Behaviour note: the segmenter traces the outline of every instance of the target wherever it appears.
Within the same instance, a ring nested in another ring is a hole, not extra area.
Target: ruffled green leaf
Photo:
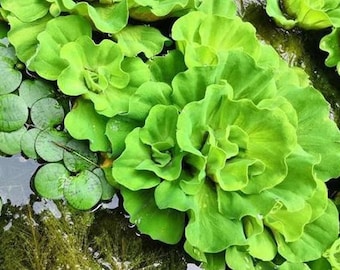
[[[340,268],[340,238],[334,241],[334,242],[331,246],[323,255],[329,262],[334,269]]]
[[[92,31],[91,25],[82,17],[73,15],[63,16],[54,19],[48,22],[44,31],[37,36],[39,43],[39,45],[35,54],[29,62],[28,69],[35,71],[42,77],[49,80],[56,80],[63,69],[67,67],[67,63],[66,60],[60,57],[60,49],[66,44],[73,41],[82,36],[87,36],[91,37]]]
[[[234,246],[227,248],[225,259],[227,264],[231,269],[236,270],[242,270],[244,269],[255,270],[251,256],[249,254],[245,248],[245,247]]]
[[[53,18],[49,14],[43,17],[30,23],[23,22],[13,16],[9,15],[7,18],[9,22],[10,26],[10,30],[8,33],[8,38],[10,42],[14,47],[16,52],[16,55],[22,62],[26,63],[35,53],[37,48],[38,42],[37,36],[45,29],[47,22]]]
[[[175,50],[172,50],[163,56],[157,56],[149,60],[148,62],[152,76],[152,80],[158,82],[162,82],[166,83],[170,85],[174,77],[179,73],[186,70],[187,68],[184,63],[183,55],[179,51]]]
[[[287,120],[286,116],[275,110],[263,110],[256,108],[254,104],[245,100],[231,101],[228,96],[228,88],[222,93],[221,89],[208,88],[206,96],[202,101],[189,103],[183,110],[179,117],[177,135],[178,143],[181,149],[196,155],[203,155],[208,157],[207,173],[224,191],[241,190],[246,193],[254,193],[274,186],[283,181],[287,171],[285,159],[291,152],[296,143],[296,137],[294,129]],[[221,161],[216,161],[216,151],[221,152]],[[219,165],[215,168],[208,170],[214,163]],[[271,149],[276,149],[274,153]]]
[[[321,159],[319,163],[314,168],[317,177],[325,181],[332,178],[336,178],[340,173],[340,168],[338,164],[340,149],[340,132],[335,123],[329,119],[329,105],[322,95],[312,87],[308,87],[303,89],[295,89],[291,87],[287,87],[279,93],[286,97],[296,110],[298,117],[298,123],[297,136],[299,145],[307,152],[312,155],[317,159]],[[306,98],[308,98],[308,103],[306,102]]]
[[[114,178],[118,183],[131,190],[136,191],[142,189],[148,189],[157,186],[160,182],[160,178],[153,173],[148,171],[137,170],[136,168],[145,160],[150,159],[150,148],[142,143],[139,138],[139,134],[140,128],[136,128],[127,136],[125,141],[126,145],[125,151],[113,162],[112,169],[112,173]]]
[[[174,79],[172,83],[173,91],[173,99],[175,104],[183,107],[188,103],[193,101],[200,100],[204,97],[207,87],[212,84],[223,84],[227,83],[233,87],[233,99],[241,99],[243,98],[252,100],[255,104],[264,99],[274,97],[276,93],[276,89],[274,83],[272,71],[258,67],[253,59],[246,54],[238,51],[230,51],[216,67],[198,67],[192,68],[184,72],[178,74]],[[241,80],[238,78],[249,78],[249,80]],[[257,89],[257,91],[253,91],[253,89]]]
[[[124,200],[123,202],[125,210],[129,213],[131,222],[137,225],[138,229],[143,233],[148,235],[155,240],[159,240],[169,244],[175,244],[179,242],[182,237],[183,233],[185,218],[185,214],[171,209],[160,210],[156,205],[154,201],[153,190],[144,190],[136,192],[122,187],[121,192]]]
[[[323,37],[320,42],[320,49],[324,50],[325,51],[329,54],[326,59],[325,62],[326,66],[331,67],[337,66],[336,67],[339,73],[340,69],[340,48],[339,44],[340,34],[340,28],[333,28],[331,33]]]
[[[259,54],[259,43],[256,37],[255,29],[251,24],[245,23],[238,17],[230,18],[205,14],[201,12],[191,12],[176,21],[172,29],[172,37],[174,38],[179,49],[185,56],[185,62],[188,67],[212,65],[216,65],[218,62],[218,56],[220,52],[236,49],[242,50],[255,57]],[[230,31],[225,31],[225,29],[230,29]]]
[[[188,242],[194,247],[199,249],[200,251],[210,253],[216,253],[222,251],[231,246],[236,245],[241,245],[245,243],[245,238],[241,221],[237,220],[233,220],[226,217],[218,211],[217,200],[217,194],[207,182],[196,195],[191,198],[192,202],[190,211],[188,212],[189,220],[185,230],[185,235]],[[225,233],[227,232],[233,232],[231,233]]]
[[[116,115],[109,120],[106,126],[106,131],[105,133],[109,140],[111,144],[111,149],[113,157],[118,157],[123,151],[125,147],[125,139],[130,132],[135,128],[143,125],[144,124],[140,122],[130,118],[118,115]]]
[[[201,2],[197,9],[198,10],[206,13],[209,14],[217,15],[227,17],[235,17],[237,8],[235,2],[232,0],[225,0],[213,1],[205,0],[203,1],[199,1]]]
[[[64,120],[65,126],[68,131],[72,137],[78,140],[88,140],[90,144],[90,149],[95,152],[96,151],[100,151],[107,152],[110,148],[109,142],[107,137],[105,136],[106,124],[108,120],[105,116],[98,114],[95,110],[92,102],[81,98],[79,98],[71,110],[66,116]]]
[[[332,1],[328,1],[318,0],[314,1],[304,0],[284,0],[283,3],[284,10],[282,10],[278,0],[267,0],[266,10],[269,16],[273,17],[276,22],[281,26],[287,29],[289,29],[297,25],[302,28],[309,29],[321,29],[326,28],[332,25],[332,20],[329,13],[337,7],[340,3],[338,0]],[[283,15],[286,11],[287,15]],[[331,17],[335,17],[332,14]],[[287,18],[289,17],[293,19]]]
[[[123,29],[126,25],[128,20],[128,7],[127,0],[116,1],[108,1],[96,3],[89,3],[85,1],[61,0],[64,6],[70,13],[77,14],[90,19],[98,30],[102,32],[109,33],[116,33]]]
[[[291,242],[286,242],[283,236],[279,234],[274,231],[274,235],[278,245],[278,250],[280,254],[288,260],[292,262],[302,262],[315,260],[321,257],[324,251],[337,239],[338,235],[339,226],[338,219],[338,213],[336,208],[333,203],[329,200],[328,206],[324,214],[314,221],[310,223],[305,226],[304,231],[302,235],[297,241]]]
[[[12,2],[14,1],[8,0],[2,0],[1,3],[2,8],[14,14],[20,21],[28,23],[31,22],[35,21],[43,17],[48,13],[50,5],[49,1],[29,0],[19,0]]]
[[[140,86],[137,90],[131,97],[129,103],[129,107],[128,116],[139,121],[143,121],[147,116],[152,107],[158,104],[169,105],[171,104],[171,98],[172,90],[170,86],[164,83],[158,82],[146,82]]]
[[[167,37],[163,36],[159,30],[155,28],[148,26],[127,26],[122,30],[114,35],[115,39],[116,39],[118,44],[121,48],[124,54],[129,57],[137,56],[139,53],[143,53],[148,59],[158,54],[162,51],[164,45],[167,45],[172,42]]]
[[[165,0],[161,1],[155,0],[134,0],[130,2],[133,2],[132,6],[134,9],[129,11],[133,13],[133,17],[137,17],[141,17],[145,19],[147,18],[148,13],[151,13],[150,12],[158,17],[162,17],[168,15],[177,11],[181,11],[187,9],[185,8],[193,7],[193,4],[188,0]],[[152,17],[156,17],[149,14],[150,19],[158,19],[156,18],[152,18]],[[142,16],[144,14],[142,13],[146,13],[146,15]],[[139,16],[136,15],[139,13]]]

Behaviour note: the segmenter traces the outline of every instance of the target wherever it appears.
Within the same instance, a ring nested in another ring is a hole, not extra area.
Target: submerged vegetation
[[[58,200],[63,214],[58,220],[48,212],[36,217],[28,204],[17,219],[11,219],[12,227],[0,235],[3,247],[0,251],[0,259],[12,269],[10,247],[13,243],[21,249],[18,269],[34,269],[65,268],[70,263],[83,269],[140,269],[163,268],[162,263],[155,265],[154,257],[163,258],[164,269],[178,269],[186,264],[179,255],[167,256],[147,249],[141,240],[131,241],[119,232],[129,226],[105,226],[115,220],[114,213],[79,211],[69,209],[88,210],[120,193],[122,204],[130,220],[142,234],[171,245],[182,244],[185,251],[207,269],[316,269],[337,268],[339,223],[337,206],[336,193],[328,197],[327,182],[340,176],[340,131],[331,114],[330,104],[316,87],[322,85],[310,64],[314,60],[301,57],[305,52],[293,53],[279,43],[270,42],[272,36],[253,21],[242,9],[243,1],[222,0],[218,1],[180,0],[171,1],[125,0],[118,1],[26,0],[1,0],[2,36],[0,47],[0,139],[0,152],[9,155],[20,153],[44,163],[34,176],[32,185],[38,194],[49,199]],[[295,1],[306,5],[299,11],[292,1],[283,1],[288,15],[297,19],[285,19],[278,1],[267,1],[266,11],[282,26],[318,29],[338,26],[333,18],[339,5],[334,2],[321,1],[316,5],[308,5],[309,1]],[[31,76],[23,75],[25,68]],[[333,41],[331,48],[338,50]]]
[[[137,236],[137,229],[130,224],[119,209],[113,210],[103,210],[96,213],[76,211],[65,204],[57,203],[58,211],[53,213],[46,210],[37,215],[30,204],[18,209],[5,205],[0,224],[6,230],[1,230],[0,235],[1,242],[0,249],[0,269],[4,270],[11,269],[16,270],[79,269],[83,270],[87,269],[96,270],[104,269],[108,270],[153,269],[186,269],[187,261],[177,247],[167,247],[159,243],[150,244],[150,240],[145,237]]]

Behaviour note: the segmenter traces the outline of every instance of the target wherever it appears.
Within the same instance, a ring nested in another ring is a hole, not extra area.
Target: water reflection
[[[30,197],[33,193],[30,187],[30,179],[33,175],[40,164],[34,160],[26,159],[20,155],[16,155],[11,157],[0,157],[0,196],[2,199],[3,203],[10,202],[14,206],[21,206],[29,203]]]

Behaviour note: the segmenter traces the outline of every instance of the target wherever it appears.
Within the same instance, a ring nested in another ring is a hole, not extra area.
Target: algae
[[[74,210],[62,201],[56,202],[59,215],[49,210],[45,210],[38,214],[34,212],[32,204],[16,207],[4,203],[2,216],[0,218],[0,225],[3,229],[0,233],[0,270],[16,270],[79,269],[84,270],[89,269],[93,270],[144,269],[186,269],[187,262],[183,250],[177,246],[168,246],[153,241],[144,236],[139,236],[137,231],[124,216],[123,210],[119,208],[111,210],[103,209],[95,212]]]

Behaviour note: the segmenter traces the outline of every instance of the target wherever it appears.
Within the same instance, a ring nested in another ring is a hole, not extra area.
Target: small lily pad
[[[12,155],[17,154],[21,152],[21,148],[20,144],[22,136],[26,131],[26,129],[27,128],[23,127],[15,131],[9,132],[4,132],[0,131],[0,152],[10,155]]]
[[[0,96],[0,131],[11,132],[20,129],[24,125],[27,120],[28,116],[28,109],[26,105],[24,100],[20,97],[16,95],[12,94],[6,94]]]
[[[53,88],[51,85],[44,81],[38,80],[24,80],[21,84],[19,88],[19,94],[25,101],[28,107],[31,108],[34,103],[40,99],[45,97],[49,97],[53,96]]]
[[[16,64],[18,61],[17,57],[15,56],[15,52],[14,48],[10,46],[11,47],[4,46],[2,42],[0,45],[0,83],[1,81],[0,88],[0,94],[5,94],[10,93],[17,89],[19,86],[22,80],[22,75],[20,71],[16,69]]]
[[[39,157],[38,156],[35,149],[35,141],[37,137],[41,130],[37,128],[32,128],[28,130],[23,134],[23,135],[20,143],[22,152],[29,158],[33,159],[37,159]]]
[[[77,209],[82,210],[87,210],[91,208],[97,204],[100,200],[102,195],[102,186],[101,181],[97,175],[87,170],[80,172],[77,176],[67,178],[69,179],[64,183],[64,196],[70,205]]]
[[[63,154],[64,150],[62,146],[67,144],[70,139],[67,133],[53,129],[54,128],[47,128],[39,133],[36,139],[35,146],[36,151],[39,156],[43,159],[48,162],[55,162],[59,161],[63,159]]]
[[[59,199],[63,198],[63,186],[64,182],[69,176],[69,171],[60,163],[49,163],[39,168],[34,178],[34,186],[37,192],[43,197],[50,199]]]
[[[100,168],[97,168],[93,170],[93,173],[97,175],[101,182],[102,186],[102,193],[101,200],[107,201],[105,200],[111,200],[113,196],[115,193],[115,188],[111,185],[110,185],[106,179],[104,171]],[[111,169],[109,169],[110,171],[111,173]]]
[[[90,151],[87,143],[84,141],[71,140],[65,145],[64,150],[64,163],[68,170],[72,172],[77,172],[85,170],[91,170],[99,166],[97,165],[98,159],[96,153]]]
[[[33,104],[31,110],[31,119],[35,126],[38,128],[44,129],[49,127],[53,127],[63,122],[64,116],[64,110],[63,108],[56,99],[48,97],[49,98],[44,98],[40,99]]]

